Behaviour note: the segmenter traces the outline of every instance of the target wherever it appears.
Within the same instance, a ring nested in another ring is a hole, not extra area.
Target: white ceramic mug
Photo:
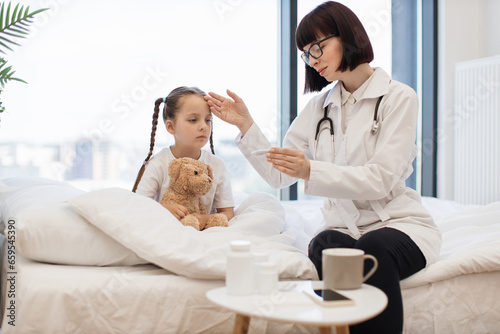
[[[322,267],[324,287],[332,289],[355,289],[360,288],[363,282],[373,275],[378,266],[378,261],[373,255],[365,254],[363,250],[351,248],[330,248],[322,250]],[[367,274],[363,276],[364,266],[364,259],[369,259],[373,261],[373,267]]]

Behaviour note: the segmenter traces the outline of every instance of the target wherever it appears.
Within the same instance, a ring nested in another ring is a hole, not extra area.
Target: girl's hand
[[[209,95],[204,97],[208,104],[212,113],[222,120],[233,125],[237,126],[243,135],[245,134],[254,122],[243,100],[237,95],[229,90],[227,90],[227,94],[231,97],[231,100],[220,95],[210,92]]]
[[[179,204],[167,204],[166,207],[178,220],[180,220],[189,214],[187,208]]]
[[[305,156],[303,152],[299,150],[287,148],[282,148],[272,147],[270,152],[266,154],[267,160],[272,163],[274,168],[283,173],[293,177],[303,179],[308,181],[310,177],[310,161]]]
[[[228,221],[230,221],[234,216],[234,208],[232,207],[227,207],[225,208],[218,208],[216,209],[217,213],[223,214],[226,216]]]

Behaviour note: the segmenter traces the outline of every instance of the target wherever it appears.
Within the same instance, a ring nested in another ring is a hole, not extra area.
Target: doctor
[[[331,82],[336,82],[332,88],[313,97],[291,125],[283,141],[283,148],[272,147],[257,125],[240,97],[228,90],[229,99],[214,93],[206,98],[213,113],[221,119],[238,127],[241,132],[236,139],[237,145],[261,176],[276,188],[286,187],[301,179],[305,180],[305,193],[326,198],[322,209],[325,225],[309,244],[309,256],[322,278],[321,253],[324,248],[349,247],[361,249],[379,259],[379,268],[367,283],[378,287],[385,292],[389,300],[388,307],[376,318],[351,327],[351,333],[401,333],[403,329],[403,310],[400,281],[412,275],[435,261],[439,254],[441,236],[430,215],[422,205],[418,193],[405,185],[405,181],[412,171],[412,163],[416,155],[416,131],[418,104],[416,93],[409,87],[394,80],[380,68],[374,69],[369,64],[373,59],[373,50],[365,30],[356,15],[344,5],[330,1],[320,5],[303,18],[296,31],[296,43],[306,67],[305,92],[319,92]],[[251,153],[262,149],[270,150],[265,156]]]

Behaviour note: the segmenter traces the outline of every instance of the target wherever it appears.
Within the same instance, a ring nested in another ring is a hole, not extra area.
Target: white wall
[[[454,105],[454,69],[457,62],[486,57],[500,54],[500,21],[497,17],[500,10],[500,0],[439,0],[438,14],[439,18],[438,47],[438,135],[437,197],[445,199],[453,200],[454,158],[454,125],[452,116]]]

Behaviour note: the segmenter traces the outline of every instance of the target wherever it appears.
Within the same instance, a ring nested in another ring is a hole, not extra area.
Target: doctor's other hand
[[[204,97],[208,104],[212,113],[222,120],[233,125],[237,126],[243,135],[245,134],[254,122],[243,100],[239,96],[228,89],[227,93],[230,99],[209,91],[209,95]]]
[[[293,177],[309,181],[310,175],[310,161],[306,158],[304,153],[299,150],[289,148],[285,148],[273,147],[266,155],[267,160],[272,163],[274,168],[283,173]]]

